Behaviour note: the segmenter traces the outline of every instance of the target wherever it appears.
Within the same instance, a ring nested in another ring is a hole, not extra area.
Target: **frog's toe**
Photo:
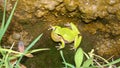
[[[70,45],[70,50],[74,50],[74,46],[72,45]]]
[[[73,46],[71,49],[70,47],[70,50],[74,50]]]
[[[57,50],[63,49],[59,46],[54,46],[58,49]]]
[[[61,44],[61,43],[58,44],[60,48]]]
[[[69,49],[72,50],[76,51],[76,48],[72,47],[72,48]]]
[[[73,48],[73,45],[70,45],[71,49]]]

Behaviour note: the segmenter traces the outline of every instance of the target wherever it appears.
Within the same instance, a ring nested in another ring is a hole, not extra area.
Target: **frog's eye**
[[[57,26],[56,26],[54,30],[55,33],[59,34],[61,31],[62,30],[61,27]]]
[[[53,25],[52,30],[56,31],[54,30],[59,30],[61,28],[58,26],[54,26]]]
[[[55,29],[54,26],[50,25],[49,26],[48,30],[54,30]]]
[[[54,27],[52,27],[53,32],[56,28]]]

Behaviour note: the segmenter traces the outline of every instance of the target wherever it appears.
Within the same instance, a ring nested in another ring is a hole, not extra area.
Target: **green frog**
[[[69,23],[69,27],[71,28],[66,27],[54,26],[52,26],[52,30],[51,35],[52,40],[56,42],[61,42],[60,46],[57,46],[58,50],[64,48],[65,47],[65,43],[70,43],[74,42],[74,46],[71,46],[73,47],[71,48],[76,50],[80,44],[82,39],[82,36],[81,36],[79,31],[76,26],[72,23]]]

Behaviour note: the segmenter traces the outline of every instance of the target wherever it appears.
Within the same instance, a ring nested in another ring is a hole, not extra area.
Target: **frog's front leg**
[[[74,48],[76,50],[79,46],[81,42],[82,38],[82,36],[78,36],[80,37],[76,36],[74,42],[73,50]]]
[[[62,38],[60,42],[62,43],[58,45],[60,45],[61,46],[56,46],[57,50],[59,50],[65,47],[65,43],[63,39]]]

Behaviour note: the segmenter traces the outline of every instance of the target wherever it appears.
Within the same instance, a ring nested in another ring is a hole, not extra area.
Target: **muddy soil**
[[[120,51],[120,21],[119,23],[120,17],[120,9],[119,4],[120,6],[120,1],[118,0],[94,0],[96,1],[90,0],[29,0],[19,0],[13,19],[3,39],[2,44],[3,42],[3,47],[9,48],[13,42],[14,41],[16,42],[14,50],[15,49],[16,51],[17,44],[19,40],[19,37],[21,37],[21,40],[25,42],[25,44],[26,48],[28,44],[32,42],[32,40],[36,38],[39,34],[43,33],[42,37],[36,44],[32,49],[41,48],[49,48],[52,50],[39,52],[32,54],[35,56],[32,58],[23,57],[22,63],[31,68],[59,68],[63,66],[61,57],[58,50],[54,47],[58,45],[58,44],[51,40],[50,34],[51,30],[47,30],[50,28],[50,25],[58,25],[62,26],[67,23],[69,22],[73,22],[79,29],[83,38],[82,42],[80,46],[84,49],[84,51],[88,52],[92,49],[95,49],[96,54],[97,54],[106,58],[110,58],[111,57],[116,58],[120,57],[119,54],[120,54],[119,49]],[[71,48],[68,46],[73,44],[68,44],[63,50],[67,62],[74,64],[73,58],[74,56],[74,51],[68,50]],[[16,0],[8,0],[7,7],[7,14],[9,15],[15,1]],[[0,18],[2,19],[3,4],[4,0],[0,0]]]

